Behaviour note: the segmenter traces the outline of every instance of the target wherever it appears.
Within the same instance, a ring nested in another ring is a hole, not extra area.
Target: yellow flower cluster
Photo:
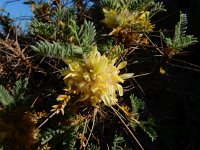
[[[141,28],[139,32],[143,32],[144,31],[149,32],[153,30],[154,26],[154,25],[151,24],[149,18],[148,20],[149,13],[148,11],[136,12],[132,13],[127,10],[122,10],[122,11],[118,13],[114,10],[113,9],[107,10],[108,9],[103,9],[104,15],[105,17],[103,21],[109,28],[113,29],[118,28],[129,27],[133,27],[135,25],[139,25]]]
[[[61,102],[60,103],[56,105],[53,105],[51,110],[52,112],[56,112],[58,114],[60,111],[64,116],[64,109],[67,104],[67,103],[70,99],[71,97],[67,95],[60,95],[57,97],[57,101]]]
[[[133,73],[128,73],[119,75],[120,71],[120,69],[124,68],[127,64],[126,60],[122,62],[116,67],[115,65],[116,61],[116,59],[109,60],[105,55],[101,55],[97,50],[97,49],[96,45],[91,52],[87,55],[85,55],[83,60],[81,61],[76,60],[66,61],[67,65],[70,67],[61,74],[66,77],[64,77],[64,81],[66,85],[66,90],[72,93],[80,94],[80,98],[79,101],[86,101],[90,102],[92,106],[94,106],[98,103],[102,101],[104,102],[104,104],[108,106],[115,105],[118,100],[117,97],[117,92],[121,97],[123,94],[123,87],[118,83],[123,83],[125,79],[127,79],[133,76]]]
[[[119,26],[123,26],[128,25],[128,23],[132,21],[133,19],[134,21],[134,16],[133,16],[126,10],[122,12],[121,12],[118,14],[115,10],[111,9],[109,9],[111,10],[103,9],[104,15],[105,17],[103,21],[106,25],[108,25],[109,28],[115,28]]]

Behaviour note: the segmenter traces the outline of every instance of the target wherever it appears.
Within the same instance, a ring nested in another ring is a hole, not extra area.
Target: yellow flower
[[[130,11],[124,10],[119,13],[118,13],[114,10],[113,9],[107,10],[108,9],[103,9],[104,15],[105,17],[103,21],[106,25],[108,25],[109,28],[115,28],[119,26],[120,26],[122,27],[130,24],[128,23],[134,20],[134,16],[130,14],[132,13],[128,12]]]
[[[57,97],[57,101],[61,101],[67,103],[70,99],[71,97],[67,95],[60,95]]]
[[[103,101],[105,105],[110,106],[116,104],[117,100],[117,92],[121,97],[123,94],[123,87],[118,83],[123,83],[125,79],[127,79],[133,76],[133,73],[119,74],[120,73],[120,69],[124,68],[127,64],[126,60],[122,62],[117,66],[115,66],[116,60],[116,59],[109,60],[105,55],[101,55],[97,50],[97,49],[96,45],[93,49],[90,53],[90,54],[84,56],[83,61],[78,60],[74,61],[70,60],[66,61],[67,65],[70,67],[61,74],[66,77],[64,77],[64,83],[66,84],[66,88],[65,90],[69,91],[71,93],[76,93],[80,95],[80,97],[79,101],[86,101],[90,102],[92,106],[94,106],[98,103],[102,101]]]
[[[109,10],[103,9],[104,15],[105,15],[105,19],[102,21],[107,25],[108,25],[109,28],[114,28],[118,26],[118,23],[116,19],[117,15],[117,12],[111,9]]]
[[[64,110],[67,104],[71,97],[67,95],[59,95],[56,100],[60,102],[59,104],[55,105],[52,106],[51,112],[56,112],[56,114],[60,113],[61,112],[64,116]]]
[[[148,11],[143,11],[139,13],[137,13],[135,21],[131,23],[139,24],[141,27],[141,32],[149,32],[153,31],[153,30],[155,26],[152,24],[151,23],[149,19],[148,20],[150,12]]]
[[[113,29],[113,31],[109,34],[111,35],[115,33],[118,33],[121,29],[126,28],[131,28],[138,25],[142,28],[136,31],[143,32],[149,32],[153,30],[154,26],[155,25],[152,25],[149,19],[149,15],[150,13],[149,11],[133,12],[132,13],[125,9],[120,12],[116,12],[116,11],[112,9],[106,10],[108,9],[103,9],[104,15],[105,17],[103,21],[109,28]]]
[[[160,67],[160,71],[159,72],[164,75],[165,73],[166,75],[166,71],[162,68],[164,67]]]

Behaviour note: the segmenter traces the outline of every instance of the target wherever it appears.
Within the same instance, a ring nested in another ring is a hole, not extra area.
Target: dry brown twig
[[[27,47],[26,46],[23,50],[19,44],[17,38],[16,41],[9,39],[5,39],[7,40],[0,39],[0,48],[1,48],[0,52],[3,52],[6,56],[7,57],[11,59],[9,60],[17,59],[22,63],[29,66],[30,67],[31,65],[29,61],[24,52],[25,52],[25,51]]]

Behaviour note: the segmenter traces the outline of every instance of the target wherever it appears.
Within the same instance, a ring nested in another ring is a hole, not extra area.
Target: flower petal
[[[127,62],[125,61],[121,62],[117,67],[118,70],[119,68],[119,70],[123,68],[127,65]]]
[[[111,65],[114,66],[115,62],[116,64],[117,58],[117,57],[111,60]]]
[[[119,96],[123,96],[123,87],[119,84],[117,84],[117,89],[119,93]]]
[[[88,60],[89,64],[87,65],[93,65],[95,62],[96,60],[97,62],[96,57],[99,52],[97,50],[97,46],[94,46],[92,50],[89,55]],[[86,59],[86,61],[87,61],[87,60]]]
[[[71,71],[75,71],[79,68],[79,64],[76,62],[75,62],[68,64],[68,65]]]
[[[107,106],[111,106],[110,100],[109,99],[107,95],[103,95],[101,98],[105,105]]]
[[[108,60],[107,57],[103,56],[98,57],[99,60],[96,59],[94,64],[93,62],[92,68],[93,66],[93,71],[91,71],[95,74],[103,73],[108,64]]]
[[[116,82],[119,82],[123,83],[124,82],[123,78],[120,78],[122,77],[114,74],[112,77],[112,80]]]
[[[133,73],[127,73],[120,75],[121,78],[125,80],[126,79],[130,78],[135,74]]]

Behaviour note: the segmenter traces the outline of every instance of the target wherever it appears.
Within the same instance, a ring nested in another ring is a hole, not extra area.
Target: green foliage
[[[107,53],[109,49],[113,47],[112,42],[113,44],[113,39],[110,39],[106,40],[106,41],[101,43],[99,47],[99,51],[102,53]]]
[[[67,42],[68,38],[67,38],[70,32],[69,31],[69,25],[71,22],[71,20],[75,20],[74,9],[67,7],[63,7],[61,8],[57,8],[53,14],[52,12],[50,17],[49,15],[49,21],[47,21],[41,20],[37,18],[33,19],[33,20],[30,25],[31,27],[31,34],[34,35],[42,37],[44,39],[49,40],[53,41],[51,40],[62,42]]]
[[[148,121],[141,121],[141,125],[140,126],[143,130],[143,131],[147,133],[147,134],[151,139],[152,141],[156,140],[157,136],[157,135],[156,131],[151,127],[154,126],[155,122],[153,118],[151,117],[150,117],[146,120]]]
[[[141,127],[147,134],[151,139],[153,143],[154,139],[155,141],[157,137],[157,134],[155,130],[151,127],[145,126],[142,125]]]
[[[63,142],[64,148],[65,149],[72,150],[76,150],[75,146],[77,139],[77,134],[79,127],[73,127],[75,128],[70,128],[65,134],[65,138]]]
[[[35,43],[37,44],[30,46],[34,49],[33,50],[38,52],[43,55],[46,56],[54,58],[65,59],[69,57],[75,56],[75,57],[79,56],[83,54],[83,52],[89,52],[94,44],[96,32],[95,28],[92,22],[89,22],[85,21],[84,24],[79,27],[76,23],[75,18],[72,14],[73,14],[73,10],[66,8],[60,8],[52,15],[51,22],[49,23],[36,20],[33,20],[31,24],[32,34],[43,37],[46,41],[40,41]]]
[[[123,8],[123,6],[126,6],[124,5],[123,5],[123,1],[109,0],[100,0],[100,4],[104,7],[107,7],[114,10],[119,11]]]
[[[19,101],[19,100],[23,99],[23,97],[25,93],[26,87],[27,89],[28,82],[28,78],[23,79],[25,80],[20,80],[16,81],[14,86],[11,92],[13,97],[15,100],[15,101]]]
[[[75,56],[83,54],[82,53],[82,49],[79,47],[72,45],[68,44],[64,44],[66,45],[57,42],[51,43],[47,41],[39,41],[41,42],[37,42],[35,46],[31,46],[33,50],[41,54],[42,55],[47,56],[52,58],[65,59],[71,57],[75,55]]]
[[[37,42],[35,46],[32,45],[31,47],[32,47],[34,51],[38,52],[43,55],[46,56],[54,58],[65,59],[69,57],[75,56],[79,56],[85,52],[89,52],[94,44],[94,38],[96,34],[96,32],[95,28],[91,22],[86,22],[79,28],[76,24],[74,20],[71,20],[71,25],[69,26],[71,30],[71,35],[75,37],[76,39],[76,45],[70,44],[66,44],[68,43],[63,44],[58,42],[55,42],[51,43],[47,41],[43,41]]]
[[[100,147],[99,147],[95,145],[91,144],[85,149],[88,150],[100,150]]]
[[[52,149],[57,149],[59,147],[61,150],[61,146],[63,150],[67,149],[68,150],[75,150],[75,144],[76,144],[79,132],[83,133],[82,132],[82,128],[83,124],[80,122],[74,125],[69,124],[65,126],[61,125],[60,127],[60,125],[53,127],[55,129],[50,128],[46,129],[47,130],[43,132],[40,137],[40,142],[43,146],[44,145],[48,143],[49,147],[50,145]],[[67,115],[69,115],[68,113]]]
[[[52,21],[54,21],[54,23],[58,23],[59,21],[63,21],[66,25],[67,28],[71,20],[76,20],[76,16],[75,14],[76,10],[73,8],[72,8],[65,6],[66,7],[57,8],[57,10],[56,10],[54,15],[52,17]]]
[[[74,146],[75,146],[76,141],[77,137],[76,134],[77,134],[72,128],[64,127],[61,129],[57,129],[53,130],[50,128],[49,128],[43,133],[41,135],[40,141],[43,146],[44,144],[48,143],[50,144],[52,148],[57,146],[62,143],[62,144],[65,148],[66,149],[71,150],[75,150]]]
[[[23,97],[25,93],[24,93],[26,89],[28,82],[28,78],[23,79],[25,80],[20,80],[16,81],[14,86],[12,90],[11,89],[11,94],[9,94],[9,93],[1,84],[0,87],[0,103],[5,107],[9,107],[15,104],[20,100],[24,99]]]
[[[124,46],[122,45],[117,45],[114,47],[110,47],[108,56],[111,58],[115,58],[121,55],[125,52]]]
[[[123,137],[115,135],[115,137],[113,141],[113,143],[112,150],[123,150],[123,148],[119,145],[121,144],[125,141]]]
[[[131,104],[132,108],[131,106],[132,110],[132,114],[138,114],[138,110],[140,109],[143,110],[145,105],[143,101],[139,99],[135,96],[134,95],[133,93],[132,95],[130,95]]]
[[[159,2],[155,3],[155,1],[152,7],[151,7],[150,11],[149,20],[151,18],[159,12],[165,12],[166,10],[164,7],[163,2]]]
[[[144,102],[139,99],[132,94],[130,97],[132,108],[132,115],[130,119],[130,124],[132,128],[136,128],[138,126],[142,128],[144,132],[148,133],[147,134],[151,139],[153,141],[156,139],[157,135],[155,131],[152,127],[154,124],[154,120],[152,118],[148,118],[148,120],[146,121],[136,121],[136,118],[140,118],[139,117],[138,111],[140,110],[144,110]]]
[[[163,11],[165,11],[164,6],[162,2],[156,2],[153,0],[133,0],[135,1],[127,0],[122,1],[108,0],[102,0],[101,3],[104,6],[106,6],[112,9],[117,10],[124,10],[122,9],[128,7],[129,10],[134,11],[139,11],[137,12],[146,11],[150,11],[151,17],[155,15],[157,13]]]
[[[145,11],[150,11],[150,18],[154,16],[157,13],[163,11],[165,11],[164,7],[163,2],[156,2],[153,0],[133,0],[135,1],[130,1],[129,5],[128,5],[130,10],[137,10],[138,12]]]
[[[44,38],[48,38],[53,37],[51,36],[55,34],[53,34],[55,29],[52,25],[48,23],[44,23],[37,20],[33,20],[30,25],[32,30],[31,29],[31,34],[36,35],[42,36]]]
[[[51,130],[53,129],[49,128],[41,135],[41,144],[43,145],[50,141],[54,136],[63,134],[65,131],[61,129]]]
[[[88,52],[92,49],[91,48],[95,43],[94,44],[94,40],[96,33],[96,31],[94,26],[92,22],[89,22],[85,21],[83,25],[82,24],[80,28],[76,25],[75,20],[71,20],[71,25],[69,25],[69,27],[71,30],[71,35],[75,37],[76,41],[76,44],[83,49],[84,52]]]
[[[130,95],[131,106],[131,110],[130,123],[131,126],[134,130],[139,124],[140,126],[140,122],[138,122],[139,114],[139,110],[143,110],[144,108],[144,102],[139,99],[135,96],[134,95],[133,93],[132,95]]]
[[[198,42],[196,38],[192,35],[186,35],[185,32],[186,34],[187,24],[187,18],[186,14],[184,14],[180,13],[180,21],[176,24],[175,29],[174,37],[173,38],[165,37],[163,33],[161,31],[161,36],[162,36],[165,42],[168,47],[174,49],[172,50],[180,51],[184,48],[189,47],[187,46],[192,45]]]
[[[163,2],[156,2],[153,0],[125,0],[121,1],[111,0],[101,0],[100,2],[103,7],[107,7],[113,9],[117,11],[120,11],[124,9],[128,8],[128,10],[132,11],[136,11],[140,12],[144,11],[148,11],[150,12],[150,16],[149,16],[150,18],[154,16],[157,13],[163,11],[165,11],[164,7]]]
[[[0,86],[0,104],[1,104],[5,107],[11,106],[11,105],[15,103],[14,99],[5,88],[1,85]]]

